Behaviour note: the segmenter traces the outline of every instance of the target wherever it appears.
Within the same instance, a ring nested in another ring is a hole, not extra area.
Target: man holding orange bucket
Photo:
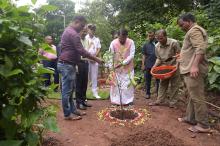
[[[152,70],[154,67],[167,65],[171,66],[175,66],[176,64],[176,58],[172,56],[174,56],[180,52],[180,47],[178,41],[174,39],[168,38],[165,30],[161,29],[156,32],[156,39],[158,40],[158,44],[157,42],[155,52],[157,58]],[[177,101],[176,97],[178,93],[179,88],[180,76],[178,69],[175,74],[169,78],[167,79],[161,79],[159,87],[158,95],[156,101],[149,104],[151,106],[159,105],[163,105],[167,103],[168,102],[170,108],[175,107],[175,104]],[[167,93],[169,85],[170,83],[170,94],[168,99],[168,93]]]

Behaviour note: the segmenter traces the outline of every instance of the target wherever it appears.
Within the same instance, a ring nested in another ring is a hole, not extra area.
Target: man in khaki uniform
[[[154,66],[154,67],[164,65],[176,65],[176,58],[172,56],[174,56],[178,53],[180,52],[180,47],[178,41],[174,39],[168,38],[165,30],[160,30],[156,32],[156,37],[158,41],[157,45],[156,43],[156,48],[155,53],[157,58],[155,63]],[[179,88],[180,76],[179,71],[178,70],[173,76],[167,79],[161,80],[160,82],[157,100],[156,101],[149,104],[151,106],[164,104],[167,97],[167,93],[169,85],[170,83],[170,93],[168,103],[169,101],[169,107],[174,107],[174,105],[177,101],[176,97],[178,93]]]
[[[180,64],[180,73],[183,74],[184,79],[189,95],[189,99],[186,112],[186,117],[177,119],[181,122],[185,122],[193,124],[197,124],[197,125],[189,128],[190,131],[195,132],[209,132],[210,130],[208,124],[208,120],[207,107],[205,103],[204,104],[205,99],[204,92],[204,79],[208,72],[208,62],[206,58],[205,52],[207,48],[208,42],[208,37],[206,32],[203,28],[196,24],[195,18],[191,13],[187,13],[183,15],[178,18],[178,24],[186,33],[181,51],[179,60]]]

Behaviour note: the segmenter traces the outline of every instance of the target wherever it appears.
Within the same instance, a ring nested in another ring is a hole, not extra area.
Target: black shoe
[[[87,103],[86,101],[85,103],[84,101],[83,106],[88,107],[92,107],[92,105]]]
[[[86,106],[85,106],[82,104],[77,104],[77,108],[81,110],[86,110],[87,109]]]
[[[146,99],[150,99],[150,95],[147,94],[145,98]]]
[[[80,112],[76,110],[73,112],[73,114],[78,116],[82,116],[86,115],[86,112]]]

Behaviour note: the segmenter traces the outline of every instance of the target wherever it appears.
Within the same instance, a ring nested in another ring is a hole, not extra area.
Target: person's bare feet
[[[200,124],[198,124],[194,126],[188,128],[189,131],[196,133],[212,133],[212,131],[209,127],[205,128]]]
[[[165,104],[158,101],[153,101],[155,102],[151,102],[147,105],[152,106],[161,106],[165,105]]]
[[[196,125],[196,122],[192,122],[188,120],[187,121],[187,117],[181,117],[177,119],[179,120],[177,121],[184,123],[191,124],[192,125]]]

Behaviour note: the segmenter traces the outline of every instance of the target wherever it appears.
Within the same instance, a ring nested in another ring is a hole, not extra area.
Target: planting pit
[[[138,113],[132,110],[117,110],[119,109],[112,111],[110,112],[110,116],[116,118],[120,120],[134,120],[137,116],[138,118]]]
[[[98,111],[98,116],[99,120],[105,121],[109,121],[111,123],[109,124],[114,124],[122,126],[130,126],[135,125],[135,126],[139,125],[144,124],[145,121],[150,118],[150,115],[147,109],[139,108],[140,109],[130,108],[125,108],[122,110],[119,108],[107,108],[105,109],[104,109],[99,112]]]

